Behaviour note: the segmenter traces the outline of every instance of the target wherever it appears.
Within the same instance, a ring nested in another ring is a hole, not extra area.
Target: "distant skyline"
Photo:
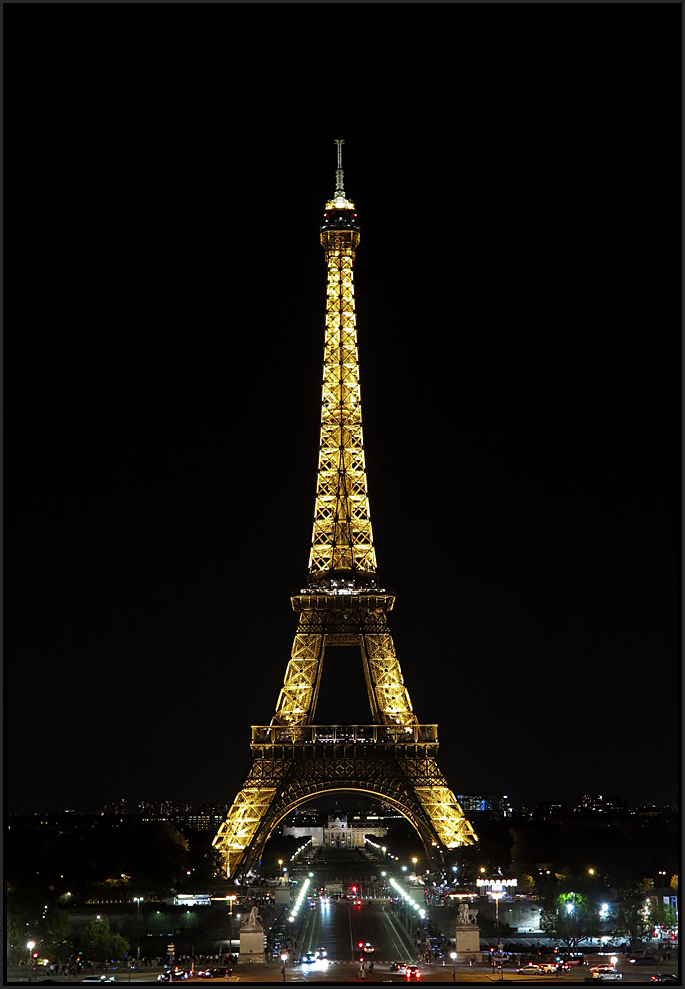
[[[103,814],[135,816],[152,811],[179,815],[199,812],[205,809],[230,807],[230,801],[203,801],[192,804],[186,801],[167,800],[129,800],[121,798],[98,806],[66,807],[43,807],[37,810],[11,812],[18,815],[55,815],[72,813],[76,816],[85,816]],[[365,794],[363,801],[355,800],[362,794],[342,792],[331,794],[326,798],[315,799],[289,814],[305,813],[310,809],[320,810],[328,805],[349,811],[361,811],[365,813],[375,813],[378,808],[371,806],[375,803],[380,806],[383,802]],[[537,807],[560,806],[567,810],[582,809],[582,796],[573,801],[552,798],[534,803],[520,803],[508,796],[508,801],[514,813]],[[678,809],[679,803],[664,803],[660,804],[645,802],[634,804],[617,794],[604,796],[608,801],[617,803],[625,809],[635,810],[643,808]],[[480,792],[458,794],[458,799],[482,797],[489,799],[505,795],[499,794]],[[486,811],[466,809],[466,813],[491,813]],[[590,809],[586,813],[601,813]],[[594,797],[603,795],[587,794]],[[122,803],[126,805],[122,810]]]
[[[288,599],[307,574],[318,451],[326,270],[318,233],[321,211],[334,186],[335,137],[345,138],[345,187],[358,206],[361,228],[355,275],[366,465],[380,580],[398,596],[388,620],[418,720],[439,725],[439,765],[455,793],[504,792],[519,804],[615,792],[633,803],[675,803],[680,787],[680,397],[680,19],[665,6],[639,27],[622,24],[622,44],[605,28],[578,23],[551,58],[529,40],[489,29],[458,59],[448,43],[434,40],[431,75],[384,49],[361,63],[337,103],[318,69],[297,75],[298,50],[276,59],[255,47],[254,77],[269,81],[267,100],[233,64],[209,54],[200,73],[138,37],[93,59],[71,40],[59,54],[42,30],[15,32],[7,69],[12,88],[8,126],[11,184],[7,223],[12,248],[6,288],[7,444],[7,811],[102,805],[112,793],[230,804],[250,767],[250,726],[270,722],[297,624]],[[324,723],[371,720],[359,653],[341,651],[324,668],[317,718]]]

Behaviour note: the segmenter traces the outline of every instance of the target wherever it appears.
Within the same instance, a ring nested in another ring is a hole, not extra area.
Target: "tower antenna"
[[[344,175],[342,167],[342,145],[345,143],[343,139],[335,139],[335,143],[337,146],[337,160],[336,181],[335,198],[345,198],[344,187]]]

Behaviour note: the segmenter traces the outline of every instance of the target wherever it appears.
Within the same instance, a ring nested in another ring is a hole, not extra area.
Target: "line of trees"
[[[609,903],[604,900],[601,889],[591,888],[582,889],[583,883],[559,877],[555,887],[550,884],[543,898],[542,917],[542,929],[551,936],[563,942],[570,948],[577,947],[579,941],[588,937],[614,936],[629,937],[633,942],[651,937],[654,930],[660,927],[667,929],[675,927],[676,919],[674,910],[660,899],[652,898],[641,902],[634,899],[627,899],[619,903]]]
[[[123,937],[111,931],[108,919],[104,917],[87,922],[79,931],[74,931],[70,917],[67,912],[55,907],[46,907],[36,891],[24,891],[9,894],[7,898],[6,923],[7,964],[16,964],[28,960],[27,942],[35,941],[35,949],[41,958],[48,958],[51,962],[62,963],[79,956],[85,962],[123,961],[129,953],[129,944]]]

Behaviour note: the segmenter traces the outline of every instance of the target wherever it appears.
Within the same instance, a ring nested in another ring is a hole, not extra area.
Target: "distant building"
[[[283,835],[301,838],[311,836],[313,846],[360,848],[364,846],[364,838],[367,834],[382,837],[387,836],[387,828],[375,826],[365,821],[361,821],[350,824],[346,815],[335,815],[328,816],[328,823],[324,826],[283,826]]]
[[[465,812],[475,812],[493,811],[492,800],[486,796],[481,794],[458,794],[457,798],[462,807]]]
[[[624,810],[624,802],[619,798],[615,796],[608,797],[601,795],[593,795],[589,794],[583,796],[580,805],[576,810],[597,813],[617,813]]]
[[[515,812],[507,795],[491,794],[458,794],[457,798],[463,809],[467,814],[470,812],[488,812],[504,816],[510,816]]]

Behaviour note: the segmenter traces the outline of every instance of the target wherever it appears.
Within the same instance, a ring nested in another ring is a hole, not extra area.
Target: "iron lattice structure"
[[[478,840],[437,765],[437,726],[419,724],[401,673],[387,619],[395,598],[378,586],[364,455],[353,277],[353,263],[360,236],[355,204],[345,197],[340,142],[336,141],[339,153],[335,195],[326,205],[320,234],[328,268],[319,462],[308,585],[290,599],[299,619],[290,659],[270,726],[252,727],[252,769],[213,842],[223,854],[227,876],[241,876],[258,866],[265,843],[275,827],[290,811],[318,794],[340,790],[360,791],[377,797],[399,810],[418,830],[430,861],[443,850]],[[373,722],[366,726],[316,726],[314,721],[326,647],[359,645]]]

